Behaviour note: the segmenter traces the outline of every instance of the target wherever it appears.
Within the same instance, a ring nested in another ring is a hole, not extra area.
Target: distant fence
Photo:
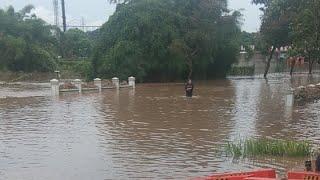
[[[102,92],[103,89],[114,89],[118,90],[122,88],[131,88],[135,89],[135,77],[130,77],[128,78],[128,82],[120,83],[120,79],[116,77],[115,76],[109,84],[108,80],[107,83],[102,83],[102,79],[98,78],[94,79],[93,83],[85,83],[80,80],[81,79],[68,80],[64,82],[57,79],[53,79],[50,81],[52,94],[54,96],[58,96],[62,93],[67,92],[76,92],[81,93],[85,91],[95,91]]]

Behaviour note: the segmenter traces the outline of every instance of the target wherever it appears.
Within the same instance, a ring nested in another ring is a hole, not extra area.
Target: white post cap
[[[317,87],[313,84],[308,85],[309,88],[313,88]]]
[[[52,79],[52,80],[49,81],[51,82],[60,82],[56,79]]]

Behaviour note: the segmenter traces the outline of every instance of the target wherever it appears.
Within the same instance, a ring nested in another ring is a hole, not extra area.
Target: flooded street
[[[70,93],[64,94],[59,97],[51,97],[49,88],[42,84],[38,84],[10,86],[0,86],[0,179],[49,179],[144,179],[184,179],[207,175],[217,172],[235,171],[269,167],[277,169],[280,173],[293,168],[300,168],[304,166],[304,159],[271,158],[235,160],[224,155],[224,145],[227,141],[250,137],[271,137],[283,139],[309,140],[314,144],[320,144],[320,103],[309,104],[296,106],[292,109],[285,107],[285,96],[290,88],[314,82],[319,82],[320,78],[316,76],[311,79],[303,75],[297,75],[292,79],[286,75],[271,75],[268,81],[261,78],[234,78],[204,82],[196,82],[195,97],[191,99],[184,98],[183,84],[142,84],[137,86],[136,90],[123,89],[118,92],[114,90],[106,90],[101,93],[85,93],[81,95]]]

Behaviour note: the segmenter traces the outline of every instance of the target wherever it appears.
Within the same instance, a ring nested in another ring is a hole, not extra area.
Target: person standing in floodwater
[[[193,96],[193,92],[194,86],[191,79],[189,79],[185,86],[186,96],[188,97],[192,97]]]
[[[315,164],[316,168],[315,169],[317,173],[320,173],[320,154],[318,154]]]

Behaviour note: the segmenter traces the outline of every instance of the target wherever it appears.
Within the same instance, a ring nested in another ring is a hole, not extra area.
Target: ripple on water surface
[[[253,168],[275,168],[283,173],[287,169],[303,167],[303,159],[277,158],[261,158],[253,160],[244,159],[234,160],[226,157],[223,152],[223,146],[228,141],[240,138],[253,137],[270,137],[303,140],[309,140],[316,144],[320,142],[319,125],[319,103],[309,104],[288,109],[284,107],[284,96],[290,87],[305,81],[303,76],[291,80],[285,77],[271,77],[270,82],[262,79],[230,79],[196,83],[195,98],[190,99],[183,96],[183,85],[164,85],[160,84],[148,85],[139,85],[136,90],[106,91],[102,93],[64,94],[55,98],[50,96],[50,89],[40,86],[34,86],[0,87],[0,164],[0,176],[6,179],[140,179],[163,179],[167,178],[182,179],[206,175],[216,172],[247,170]]]

